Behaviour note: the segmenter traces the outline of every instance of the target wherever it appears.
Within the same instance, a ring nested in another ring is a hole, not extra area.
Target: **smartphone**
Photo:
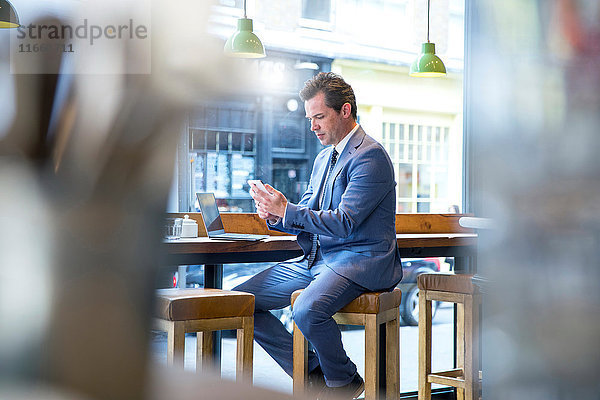
[[[261,180],[247,180],[248,184],[255,187],[259,190],[263,192],[268,195],[271,195],[267,190]]]

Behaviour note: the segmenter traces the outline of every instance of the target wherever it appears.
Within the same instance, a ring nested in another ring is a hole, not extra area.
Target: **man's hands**
[[[257,211],[260,218],[267,220],[272,224],[276,223],[279,218],[283,218],[287,204],[287,199],[283,194],[267,184],[264,185],[270,194],[266,194],[255,187],[251,185],[251,189],[249,192],[255,202]]]

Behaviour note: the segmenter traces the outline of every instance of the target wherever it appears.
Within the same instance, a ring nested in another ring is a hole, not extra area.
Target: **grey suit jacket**
[[[323,257],[327,265],[337,273],[370,290],[392,289],[402,278],[401,262],[396,240],[395,223],[395,183],[392,163],[384,148],[359,127],[340,155],[332,173],[332,184],[324,195],[321,210],[318,205],[320,194],[331,156],[332,147],[327,147],[318,154],[314,163],[308,188],[297,205],[288,202],[285,219],[274,225],[268,225],[272,229],[297,234],[297,240],[305,255],[309,254],[312,244],[310,234],[314,233],[319,235]]]

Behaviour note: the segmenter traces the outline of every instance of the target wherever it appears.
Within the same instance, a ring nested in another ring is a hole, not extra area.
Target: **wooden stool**
[[[156,317],[154,322],[155,329],[166,331],[168,336],[167,364],[183,367],[184,357],[185,333],[196,332],[197,337],[196,371],[205,371],[212,363],[212,331],[232,329],[237,329],[236,380],[252,383],[253,346],[254,330],[254,310],[255,300],[253,294],[215,289],[161,289],[156,291],[157,295]]]
[[[386,324],[386,399],[399,399],[400,395],[399,374],[399,307],[401,299],[401,290],[396,288],[391,292],[375,292],[363,294],[351,302],[333,316],[334,320],[339,324],[365,326],[365,400],[379,400],[379,328],[381,324]],[[294,395],[302,395],[305,391],[308,370],[308,354],[307,341],[294,322],[293,333],[293,389]],[[303,291],[299,290],[293,293],[291,299],[292,307],[298,295]]]
[[[477,288],[472,282],[473,275],[433,274],[422,274],[418,276],[419,298],[419,369],[418,400],[431,400],[431,384],[435,383],[457,388],[457,399],[475,400],[479,398],[480,383],[479,372],[479,306],[481,302],[481,297]],[[457,303],[457,332],[456,369],[431,373],[432,350],[431,346],[432,330],[432,301],[441,301]]]

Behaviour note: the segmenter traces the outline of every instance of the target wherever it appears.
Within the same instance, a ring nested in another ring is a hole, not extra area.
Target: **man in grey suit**
[[[342,344],[340,331],[332,317],[337,311],[364,292],[393,289],[402,277],[401,263],[396,241],[395,226],[395,185],[393,167],[389,157],[383,147],[366,133],[356,122],[357,108],[353,90],[338,74],[321,73],[305,83],[300,95],[305,104],[306,116],[311,123],[311,129],[323,145],[331,145],[320,152],[315,159],[308,188],[298,204],[289,203],[283,194],[266,184],[268,194],[253,187],[250,192],[256,203],[258,215],[267,221],[269,228],[295,234],[304,254],[301,258],[280,263],[260,273],[234,289],[255,294],[256,299],[255,314],[255,339],[288,374],[293,375],[292,337],[269,311],[289,306],[291,293],[299,289],[305,289],[293,305],[293,320],[316,351],[308,353],[309,385],[322,385],[319,399],[343,396],[350,399],[357,397],[365,387],[355,365],[347,356]]]

